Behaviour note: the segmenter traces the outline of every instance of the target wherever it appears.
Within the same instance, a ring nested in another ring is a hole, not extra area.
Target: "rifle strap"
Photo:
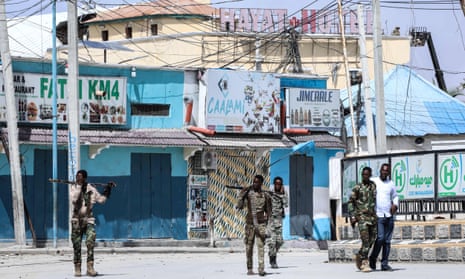
[[[250,208],[252,216],[254,228],[258,228],[257,212],[256,203],[256,199],[255,201],[256,195],[255,197],[256,193],[253,191],[249,191],[248,196],[250,203]]]

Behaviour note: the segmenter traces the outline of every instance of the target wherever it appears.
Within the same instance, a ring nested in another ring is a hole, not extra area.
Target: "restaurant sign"
[[[80,76],[78,81],[79,109],[79,118],[81,124],[91,124],[122,125],[126,124],[126,78],[116,77],[100,77]],[[18,118],[18,122],[29,123],[52,123],[53,85],[51,75],[24,73],[14,73],[14,79],[15,101]],[[68,76],[57,76],[57,123],[62,124],[67,123],[69,109],[67,105],[67,86]],[[0,122],[6,121],[6,109],[5,86],[2,78],[0,78]]]

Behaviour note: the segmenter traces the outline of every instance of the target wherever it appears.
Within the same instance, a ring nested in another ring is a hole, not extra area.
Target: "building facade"
[[[202,113],[207,103],[202,97],[201,71],[194,69],[167,69],[96,64],[80,64],[79,69],[79,103],[81,167],[89,171],[89,182],[100,183],[114,181],[118,184],[106,205],[95,207],[98,237],[102,240],[123,241],[134,239],[167,238],[180,239],[208,238],[213,233],[217,237],[242,237],[243,213],[234,208],[239,191],[225,187],[229,185],[242,186],[250,185],[254,174],[263,174],[269,187],[271,178],[278,175],[284,178],[292,201],[285,226],[286,238],[312,237],[318,239],[328,239],[331,233],[329,204],[327,200],[328,176],[327,160],[346,147],[341,140],[323,131],[314,133],[296,134],[287,131],[280,118],[273,119],[279,124],[273,133],[228,133],[202,126],[200,119],[213,116]],[[15,59],[13,65],[19,129],[19,136],[27,222],[26,229],[28,239],[43,242],[54,240],[53,227],[52,185],[49,181],[52,171],[51,63],[40,60]],[[68,151],[67,114],[70,109],[67,104],[67,78],[64,61],[58,64],[58,114],[58,178],[68,177]],[[2,224],[1,239],[9,240],[14,238],[11,183],[7,157],[2,155],[0,159],[3,164],[0,175],[3,187],[0,193],[2,220],[10,220]],[[326,80],[313,77],[273,76],[277,87],[276,104],[281,104],[267,114],[282,112],[281,102],[289,88],[311,88],[323,90],[326,86]],[[57,239],[68,238],[68,186],[58,185]],[[294,152],[293,148],[300,143],[314,143],[314,148]],[[243,72],[239,75],[265,75],[261,73]],[[6,137],[9,128],[2,128],[2,136]],[[296,163],[300,168],[298,172],[292,170]],[[191,99],[199,100],[190,108]],[[1,113],[0,120],[5,122],[5,113]],[[237,71],[227,71],[233,76]],[[4,142],[4,151],[9,146]],[[301,177],[302,172],[310,174]]]

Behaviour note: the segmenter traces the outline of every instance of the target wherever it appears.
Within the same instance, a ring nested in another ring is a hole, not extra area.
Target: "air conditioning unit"
[[[201,165],[202,169],[207,170],[216,170],[217,168],[217,156],[216,152],[212,151],[204,151],[202,154],[201,161]]]

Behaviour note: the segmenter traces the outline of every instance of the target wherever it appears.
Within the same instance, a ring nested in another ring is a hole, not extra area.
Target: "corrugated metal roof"
[[[189,146],[205,146],[206,144],[195,136],[184,129],[139,129],[137,130],[119,130],[115,131],[107,130],[80,130],[80,138],[81,144],[104,144],[121,145],[144,146],[174,146],[178,147]],[[18,134],[20,142],[39,144],[52,144],[52,130],[43,128],[32,128],[20,127]],[[68,130],[60,129],[57,132],[57,140],[59,144],[67,144],[68,140]],[[8,133],[7,128],[2,128],[2,133]]]
[[[285,136],[280,137],[264,135],[234,134],[223,134],[211,136],[206,136],[202,134],[193,132],[197,135],[210,146],[214,147],[229,148],[290,148],[300,143],[310,141],[314,141],[317,148],[329,148],[346,149],[346,145],[337,137],[325,133],[306,135]]]
[[[327,134],[316,134],[301,136],[285,136],[280,137],[264,135],[232,134],[223,134],[211,136],[206,136],[200,133],[190,132],[184,129],[139,129],[135,130],[80,130],[80,144],[107,145],[145,146],[182,147],[200,147],[235,148],[249,149],[260,148],[290,148],[299,143],[310,141],[314,141],[317,148],[335,148],[346,149],[345,144],[337,137]],[[52,145],[52,129],[29,127],[20,127],[18,131],[19,141],[23,143]],[[68,129],[57,129],[57,138],[58,144],[63,145],[68,143]],[[7,127],[0,130],[7,136],[8,131]]]
[[[458,100],[452,97],[421,77],[411,69],[405,66],[398,66],[385,76],[384,83],[385,112],[386,132],[386,136],[424,136],[430,134],[444,134],[453,135],[465,133],[465,104]],[[370,84],[370,94],[373,99],[372,106],[373,115],[376,117],[376,106],[374,85],[373,80]],[[360,136],[366,136],[366,124],[364,112],[362,113],[360,124]],[[345,107],[348,108],[348,95],[347,90],[341,90],[341,99]],[[352,128],[350,116],[347,116],[345,122],[347,129],[347,135],[352,137]],[[353,103],[355,105],[358,88],[352,87]],[[364,95],[362,91],[362,100],[364,99]]]
[[[301,143],[310,141],[314,141],[317,148],[340,149],[347,149],[347,147],[345,143],[339,138],[335,136],[325,133],[318,133],[320,134],[300,135],[288,136],[290,139],[298,143]]]
[[[191,132],[196,135],[210,146],[214,147],[225,148],[245,148],[243,149],[252,148],[287,148],[291,147],[295,144],[286,137],[267,135],[236,134],[216,134],[212,136],[206,136],[200,133]]]
[[[202,4],[193,0],[179,0],[175,1],[165,0],[157,0],[159,1],[145,2],[122,6],[100,13],[99,12],[95,18],[84,22],[87,23],[125,19],[141,17],[153,15],[191,15],[212,16],[217,13],[217,9],[205,4]]]

